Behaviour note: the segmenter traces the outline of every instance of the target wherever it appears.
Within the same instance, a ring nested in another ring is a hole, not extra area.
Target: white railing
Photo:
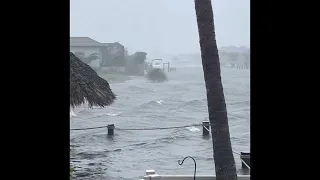
[[[156,174],[154,170],[146,170],[146,174],[142,180],[193,180],[194,178],[194,176],[192,175],[160,175]],[[214,175],[196,175],[196,180],[215,180],[216,178],[216,176]],[[250,180],[250,175],[238,175],[238,180]]]

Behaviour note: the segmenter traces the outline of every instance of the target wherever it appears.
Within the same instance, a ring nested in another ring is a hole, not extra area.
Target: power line
[[[158,130],[173,129],[177,129],[191,127],[198,126],[202,126],[201,122],[200,124],[196,124],[180,126],[165,127],[161,127],[145,128],[116,128],[114,129],[121,130],[128,130],[132,131],[137,130]],[[109,126],[107,125],[103,126],[94,127],[84,128],[80,128],[70,129],[71,131],[82,130],[90,130],[97,129],[106,128]],[[237,117],[234,115],[228,113],[228,115],[230,115],[237,119],[241,119],[238,117]],[[209,126],[212,126],[210,123]],[[206,129],[210,132],[207,128]]]
[[[101,126],[97,127],[93,127],[87,128],[83,128],[69,129],[73,131],[78,130],[83,130],[96,129],[106,128],[109,126]]]
[[[200,124],[195,124],[191,125],[180,126],[166,127],[162,127],[146,128],[116,128],[114,129],[123,130],[131,130],[129,131],[134,130],[160,130],[171,129],[175,129],[184,128],[196,126],[203,126]]]
[[[191,127],[198,126],[202,126],[202,124],[194,124],[190,125],[179,126],[165,127],[160,127],[144,128],[115,128],[113,129],[122,130],[126,130],[130,131],[139,130],[160,130],[173,129],[177,129]],[[70,129],[71,131],[82,130],[90,130],[97,129],[106,128],[109,126],[107,125],[103,126],[94,127],[84,128],[80,128]],[[210,124],[209,124],[209,126],[214,126]],[[205,129],[209,131],[207,128]]]
[[[191,125],[178,126],[166,127],[161,127],[145,128],[116,128],[114,129],[121,130],[131,130],[129,131],[136,130],[159,130],[172,129],[176,129],[189,127],[198,126],[202,126],[202,124],[195,124]],[[97,129],[106,128],[109,126],[100,126],[98,127],[83,128],[71,129],[69,130],[82,130]]]
[[[233,151],[234,154],[241,155],[240,153]]]

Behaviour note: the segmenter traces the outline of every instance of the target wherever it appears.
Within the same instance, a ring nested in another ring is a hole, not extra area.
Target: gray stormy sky
[[[85,36],[90,37],[100,42],[119,42],[129,49],[129,53],[133,53],[137,51],[144,51],[148,53],[148,56],[156,56],[160,54],[169,54],[194,53],[200,51],[199,42],[194,5],[194,0],[70,0],[70,36]],[[250,47],[250,0],[212,0],[218,46],[245,46]]]

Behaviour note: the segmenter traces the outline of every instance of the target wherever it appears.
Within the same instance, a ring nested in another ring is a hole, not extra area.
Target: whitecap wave
[[[193,126],[189,127],[187,127],[188,130],[192,132],[199,132],[200,130],[200,129]]]
[[[76,115],[73,110],[70,110],[70,119],[72,117],[76,117]]]
[[[94,118],[98,117],[107,116],[112,116],[113,117],[118,116],[122,113],[120,112],[116,113],[101,113],[94,115]]]
[[[155,103],[162,104],[163,101],[162,100],[158,100],[159,101],[155,101],[157,102]]]
[[[121,114],[120,112],[118,113],[106,113],[107,116],[117,116]]]

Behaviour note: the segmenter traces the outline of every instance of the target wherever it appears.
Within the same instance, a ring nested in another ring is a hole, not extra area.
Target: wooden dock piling
[[[111,124],[107,126],[108,132],[109,137],[110,136],[113,136],[114,134],[114,130],[115,128],[114,124]]]

